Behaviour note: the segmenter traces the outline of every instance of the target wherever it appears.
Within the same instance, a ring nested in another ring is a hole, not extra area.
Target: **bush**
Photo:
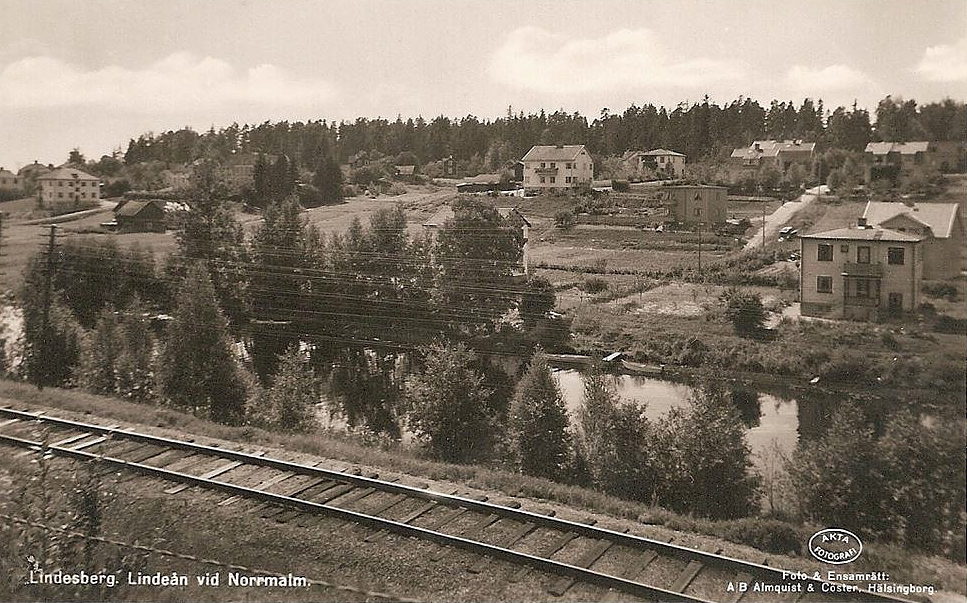
[[[731,287],[721,294],[720,299],[724,305],[726,317],[731,322],[736,333],[742,336],[753,335],[761,329],[765,320],[766,312],[759,295],[755,293],[745,293],[735,287]]]
[[[556,227],[566,231],[570,229],[574,226],[576,220],[574,214],[569,211],[565,210],[555,214],[554,218]]]
[[[585,279],[585,280],[581,286],[581,290],[589,294],[593,295],[601,293],[609,289],[609,284],[605,279],[598,277],[590,277]]]
[[[808,539],[808,535],[790,523],[774,519],[754,518],[750,517],[732,520],[715,522],[711,525],[710,531],[724,539],[734,542],[746,544],[762,551],[779,554],[795,553],[799,555],[802,551],[802,544]]]
[[[924,283],[922,287],[923,293],[929,296],[937,298],[944,298],[950,301],[955,301],[958,294],[957,286],[949,283]]]
[[[612,189],[616,192],[630,192],[630,183],[626,180],[612,180]]]
[[[952,317],[945,315],[941,315],[936,318],[932,329],[939,333],[958,334],[963,334],[967,333],[967,319],[961,319]]]

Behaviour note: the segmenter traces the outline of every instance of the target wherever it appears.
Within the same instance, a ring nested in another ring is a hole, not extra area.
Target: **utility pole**
[[[49,314],[51,302],[51,296],[52,278],[55,265],[54,258],[54,250],[57,225],[51,224],[49,233],[44,284],[42,314],[41,359],[42,364],[45,368],[44,374],[38,376],[37,384],[38,388],[42,390],[46,376],[46,365],[49,357],[48,353],[49,343]]]
[[[701,255],[702,233],[702,223],[698,221],[698,269],[699,277],[701,278],[702,267],[701,266]]]

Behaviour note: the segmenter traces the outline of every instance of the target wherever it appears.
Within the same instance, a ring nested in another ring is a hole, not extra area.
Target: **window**
[[[545,168],[546,167],[546,163],[545,162],[541,162],[540,166],[541,168]]]
[[[545,177],[541,176],[540,179],[540,183],[543,184],[545,183]]]
[[[63,181],[59,181],[58,184],[58,186],[62,187],[64,186],[64,182]]]
[[[694,208],[694,214],[696,217],[700,217],[701,215],[701,208]]]
[[[832,245],[828,244],[819,244],[817,251],[817,261],[832,261],[833,257],[833,250]]]
[[[567,176],[565,180],[566,183],[571,183],[572,181],[572,180],[571,176]]]
[[[659,158],[659,163],[665,163],[665,157],[661,156]]]
[[[846,254],[850,253],[849,252],[849,246],[848,244],[845,244],[841,245],[841,253]]]
[[[819,293],[832,293],[832,276],[817,276],[816,287],[816,291]]]
[[[869,285],[869,281],[865,279],[857,279],[856,282],[856,296],[859,297],[865,298],[869,297],[870,289]]]
[[[58,192],[58,198],[63,198],[63,194],[62,192]]]
[[[888,264],[893,265],[904,265],[904,248],[900,247],[888,247]]]
[[[553,184],[556,182],[556,177],[552,176],[550,178],[550,183]]]
[[[550,166],[552,169],[556,169],[556,164],[555,162],[551,162]]]
[[[870,246],[858,246],[857,249],[857,263],[864,264],[870,264]]]
[[[572,169],[573,165],[572,163],[566,163],[566,169]]]

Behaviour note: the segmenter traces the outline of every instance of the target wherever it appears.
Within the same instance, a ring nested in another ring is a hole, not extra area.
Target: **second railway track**
[[[818,579],[791,580],[780,569],[597,526],[471,498],[275,458],[9,408],[0,408],[0,445],[48,451],[53,455],[95,463],[174,483],[165,492],[172,495],[191,487],[220,491],[227,496],[217,504],[229,505],[243,499],[259,501],[262,515],[286,522],[301,515],[325,515],[372,528],[363,539],[372,542],[391,532],[468,550],[482,556],[468,571],[487,571],[490,558],[502,559],[520,567],[507,576],[508,581],[517,580],[530,568],[558,576],[548,584],[549,593],[561,595],[577,582],[593,584],[648,600],[704,602],[717,601],[904,601],[867,590],[842,591],[842,585]],[[800,591],[779,592],[727,591],[726,585],[758,581],[778,585],[799,585]],[[38,441],[36,431],[41,425],[49,431]]]

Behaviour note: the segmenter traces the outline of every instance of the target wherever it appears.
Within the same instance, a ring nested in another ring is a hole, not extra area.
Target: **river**
[[[731,392],[733,401],[746,428],[746,440],[758,465],[774,454],[777,448],[786,454],[792,452],[801,436],[810,437],[819,432],[828,421],[833,406],[826,400],[798,400],[793,396],[738,388]],[[670,408],[688,406],[693,389],[691,385],[660,379],[622,374],[611,375],[617,394],[623,399],[646,405],[646,414],[651,421],[658,421]],[[583,402],[584,384],[580,371],[573,369],[555,369],[555,374],[560,384],[566,404],[574,419]]]

